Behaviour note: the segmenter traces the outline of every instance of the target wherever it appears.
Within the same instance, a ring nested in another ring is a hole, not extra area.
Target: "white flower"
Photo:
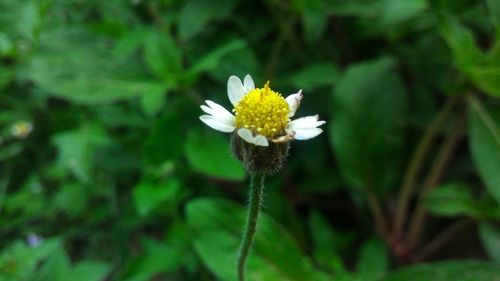
[[[323,129],[317,128],[326,122],[320,121],[318,115],[299,118],[292,121],[290,118],[294,116],[298,108],[303,97],[301,90],[296,93],[284,98],[278,93],[273,91],[269,88],[269,82],[267,82],[263,88],[255,88],[254,82],[249,74],[247,75],[242,83],[238,77],[234,76],[229,77],[227,85],[228,95],[230,101],[234,107],[233,111],[235,115],[220,105],[207,99],[206,105],[201,105],[201,109],[208,114],[200,116],[200,120],[212,128],[219,131],[229,133],[236,131],[239,136],[249,143],[260,146],[269,146],[269,141],[277,143],[287,142],[294,139],[301,140],[306,140],[320,135]]]
[[[31,123],[24,121],[17,121],[11,128],[11,134],[15,137],[19,139],[23,139],[27,138],[30,133],[31,133],[33,129],[33,125]]]

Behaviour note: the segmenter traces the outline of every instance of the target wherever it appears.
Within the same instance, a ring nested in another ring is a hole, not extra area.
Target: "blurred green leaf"
[[[91,178],[94,164],[93,159],[97,148],[110,144],[111,142],[106,132],[99,125],[87,125],[74,130],[62,132],[55,134],[52,138],[52,144],[57,147],[58,155],[56,165],[58,170],[71,172],[80,182],[89,182]]]
[[[213,177],[234,181],[242,181],[245,177],[245,171],[241,163],[231,154],[229,144],[229,135],[223,135],[219,132],[206,130],[201,131],[193,130],[188,134],[186,146],[186,156],[191,166],[197,171]]]
[[[81,214],[86,209],[87,205],[87,187],[84,186],[78,183],[67,183],[60,186],[59,191],[55,196],[53,203],[56,208],[63,211],[67,215],[70,217],[75,217]]]
[[[454,217],[462,215],[478,219],[491,219],[500,218],[500,207],[491,197],[479,198],[475,198],[470,189],[466,184],[462,183],[449,182],[436,187],[425,196],[424,201],[424,207],[431,213],[436,216],[445,217]]]
[[[238,2],[233,0],[214,0],[209,2],[202,0],[189,0],[182,9],[179,16],[178,29],[179,36],[183,41],[192,38],[203,30],[207,28],[208,23],[213,20],[219,20],[224,19],[229,16]]]
[[[497,32],[500,32],[500,2],[495,0],[485,0],[485,4],[488,10],[488,13],[491,20],[497,30]]]
[[[466,215],[477,216],[478,211],[477,208],[476,203],[467,185],[459,183],[447,183],[434,188],[425,198],[425,208],[431,213],[438,216],[449,216],[451,217],[461,215]]]
[[[334,14],[338,15],[359,17],[358,21],[360,26],[358,30],[366,36],[373,36],[387,33],[399,27],[403,24],[415,18],[423,13],[428,7],[427,1],[423,0],[409,0],[405,1],[393,0],[382,0],[378,1],[364,0],[355,0],[351,1],[332,1],[329,5],[329,11]]]
[[[396,177],[402,173],[400,160],[402,152],[403,140],[403,122],[406,112],[406,99],[404,86],[398,77],[393,73],[392,69],[394,62],[386,57],[375,61],[361,63],[350,66],[340,78],[334,90],[333,118],[329,123],[329,131],[330,139],[343,175],[352,187],[374,188],[380,192],[393,187]]]
[[[215,68],[209,71],[209,74],[219,81],[225,84],[227,83],[228,75],[234,75],[243,78],[246,74],[251,74],[255,81],[257,82],[258,76],[260,72],[261,67],[257,57],[253,50],[247,46],[246,48],[242,48],[234,50],[228,53],[222,57],[217,68]]]
[[[308,221],[311,235],[314,248],[313,255],[316,262],[325,269],[329,269],[337,273],[345,271],[344,265],[341,258],[340,253],[351,246],[354,238],[353,235],[342,233],[332,228],[325,217],[321,213],[314,211],[309,216]]]
[[[13,38],[22,39],[23,43],[31,41],[35,38],[38,29],[42,22],[41,11],[42,2],[36,1],[2,1],[0,4],[0,9],[2,12],[0,15],[0,31],[3,31]]]
[[[246,213],[243,207],[229,201],[221,199],[202,198],[191,201],[186,207],[188,223],[193,232],[195,249],[207,267],[221,280],[236,280],[236,259],[245,221]],[[272,281],[277,280],[295,280],[299,281],[308,280],[324,280],[319,272],[314,270],[310,261],[306,259],[294,240],[287,231],[263,213],[259,218],[259,224],[253,249],[248,260],[246,273],[248,280]]]
[[[297,88],[297,89],[312,90],[318,87],[327,86],[332,86],[339,79],[339,75],[337,67],[333,64],[329,63],[314,63],[299,71],[295,74],[289,78],[290,84]]]
[[[377,280],[384,276],[387,271],[389,264],[388,254],[388,250],[384,242],[379,239],[372,239],[365,241],[361,247],[356,267],[356,270],[362,281],[370,281]]]
[[[46,208],[51,202],[46,199],[45,195],[45,191],[43,186],[37,176],[28,176],[26,180],[21,188],[15,192],[9,193],[7,198],[2,206],[3,207],[2,211],[4,211],[8,213],[12,213],[17,215],[21,214],[27,216],[38,216],[48,209]],[[3,184],[6,192],[7,183],[6,180]],[[30,202],[30,204],[26,204],[26,202]]]
[[[14,73],[13,69],[3,67],[1,68],[0,69],[0,90],[2,90],[5,86],[9,84],[12,78]]]
[[[39,263],[50,257],[61,248],[61,242],[56,239],[46,239],[39,245],[35,247],[30,247],[23,241],[16,241],[8,247],[3,250],[0,256],[0,280],[11,281],[31,280],[33,271],[37,268]]]
[[[68,256],[64,250],[60,249],[46,261],[38,273],[35,274],[36,278],[32,280],[39,281],[64,281],[68,280],[81,281],[100,281],[105,280],[105,278],[108,274],[110,269],[108,265],[104,262],[88,260],[83,262],[78,263],[72,266]]]
[[[375,16],[383,10],[388,10],[378,16],[386,19],[389,23],[393,19],[392,21],[397,22],[395,19],[401,20],[410,18],[415,15],[417,11],[424,9],[427,5],[425,1],[419,0],[412,0],[403,2],[399,2],[396,0],[383,0],[379,1],[365,0],[353,0],[351,1],[333,1],[329,7],[332,13],[340,15],[347,15],[363,17]]]
[[[306,41],[312,44],[319,41],[326,31],[328,22],[328,18],[325,10],[320,8],[314,9],[304,11],[303,15],[304,35]]]
[[[485,56],[476,43],[473,34],[459,22],[456,18],[447,17],[443,22],[441,28],[441,34],[453,53],[454,57],[454,63],[463,70],[467,69],[469,67],[477,66],[485,60]]]
[[[500,276],[500,264],[486,261],[476,261],[470,260],[468,261],[454,261],[436,262],[405,267],[387,275],[387,276],[378,280],[379,281],[430,281],[428,280],[437,281],[496,281],[498,276]]]
[[[369,1],[361,0],[356,1],[338,1],[332,2],[329,6],[329,11],[335,15],[344,16],[351,16],[366,17],[371,16],[375,13],[373,7],[377,5],[370,5]]]
[[[468,136],[471,153],[477,170],[489,193],[500,203],[500,175],[499,171],[500,163],[500,133],[499,124],[500,117],[497,110],[495,115],[491,115],[487,108],[476,98],[469,98],[468,120]]]
[[[101,261],[89,260],[85,260],[87,261],[80,262],[74,265],[73,271],[71,275],[71,280],[78,281],[98,281],[107,280],[106,277],[110,271],[110,266],[106,263]],[[68,277],[66,275],[65,279],[66,281]]]
[[[483,247],[490,257],[500,263],[500,227],[494,223],[482,222],[479,226],[479,235],[483,244]]]
[[[495,54],[492,53],[488,56],[479,48],[471,31],[461,24],[454,18],[448,17],[443,22],[441,29],[441,34],[453,52],[454,58],[454,63],[469,76],[476,86],[486,93],[495,96],[500,96],[500,61],[495,61]],[[492,48],[493,52],[496,49]]]
[[[139,50],[143,46],[147,43],[149,39],[150,33],[147,26],[141,26],[137,26],[131,30],[121,36],[115,45],[113,49],[113,55],[119,58],[124,57],[129,57]]]
[[[43,281],[62,281],[67,279],[71,274],[71,266],[69,258],[62,248],[56,251],[44,264],[39,273],[36,280]]]
[[[307,43],[315,43],[319,41],[323,35],[326,29],[328,21],[328,11],[325,6],[325,2],[320,0],[305,1],[303,0],[295,0],[293,2],[295,7],[300,11],[302,15],[303,35]]]
[[[12,51],[13,45],[11,41],[7,35],[1,32],[0,33],[0,57],[6,56]]]
[[[153,74],[162,79],[169,85],[175,85],[182,74],[182,54],[180,49],[176,45],[171,37],[167,34],[152,31],[147,38],[147,41],[145,45],[144,58],[148,66]]]
[[[475,67],[468,70],[469,74],[476,85],[479,88],[486,93],[496,97],[500,97],[500,64],[497,66],[487,66]]]
[[[334,276],[334,280],[337,281],[361,281],[358,276],[357,277],[354,273],[347,271],[340,273],[336,273]]]
[[[362,27],[361,30],[369,36],[384,34],[397,28],[409,21],[415,18],[425,11],[428,7],[427,1],[423,0],[409,0],[405,1],[393,0],[385,0],[381,1],[371,1],[373,4],[373,9],[370,16],[360,22]]]
[[[165,163],[163,162],[174,160],[182,155],[184,148],[184,133],[182,130],[182,125],[179,121],[176,113],[167,113],[159,119],[152,129],[144,144],[144,155],[147,161],[150,163],[159,165]]]
[[[179,265],[181,261],[180,256],[188,254],[186,253],[181,253],[175,248],[162,242],[147,238],[144,238],[142,242],[144,250],[133,262],[128,270],[129,271],[123,281],[145,281],[150,280],[159,273],[174,271]]]
[[[162,108],[166,94],[168,93],[169,87],[168,85],[163,85],[159,84],[157,85],[153,84],[148,91],[144,92],[144,93],[141,97],[141,104],[144,111],[147,115],[153,116],[159,113]]]
[[[112,51],[107,47],[107,41],[103,38],[94,36],[83,30],[77,28],[71,29],[65,29],[59,28],[47,33],[42,36],[40,49],[27,64],[24,75],[28,79],[34,81],[37,85],[46,90],[48,94],[79,104],[102,104],[135,97],[149,90],[151,86],[158,83],[148,78],[144,78],[144,74],[138,74],[138,65],[131,62],[119,62],[113,59]]]
[[[0,161],[2,161],[15,157],[15,156],[20,154],[23,151],[24,147],[22,143],[11,143],[9,144],[5,144],[0,147]]]
[[[202,72],[209,71],[216,68],[220,64],[223,57],[227,54],[240,49],[246,46],[246,44],[243,40],[235,39],[216,47],[214,50],[213,50],[204,55],[203,57],[196,61],[193,65],[189,70],[191,75],[197,75]]]
[[[498,36],[496,36],[496,38],[491,47],[488,54],[488,63],[493,66],[500,66],[500,35]]]
[[[181,187],[180,183],[174,179],[169,179],[166,183],[161,185],[157,185],[146,183],[142,183],[135,187],[134,188],[133,196],[135,205],[138,212],[141,216],[148,215],[151,211],[162,203],[169,201],[174,200],[178,194]]]

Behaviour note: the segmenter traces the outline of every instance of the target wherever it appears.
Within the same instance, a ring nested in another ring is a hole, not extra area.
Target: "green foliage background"
[[[297,116],[317,114],[327,122],[324,133],[311,141],[294,141],[285,169],[268,180],[264,207],[253,252],[248,263],[248,280],[308,280],[379,281],[413,280],[494,281],[500,277],[500,45],[500,0],[273,0],[251,1],[221,0],[135,0],[127,1],[0,0],[0,280],[129,280],[236,280],[236,255],[244,224],[247,178],[241,164],[229,153],[229,136],[211,130],[199,121],[200,106],[206,98],[229,107],[225,83],[230,75],[251,75],[260,87],[269,79],[273,88],[286,96],[303,88],[305,97]],[[42,242],[32,244],[35,236]]]

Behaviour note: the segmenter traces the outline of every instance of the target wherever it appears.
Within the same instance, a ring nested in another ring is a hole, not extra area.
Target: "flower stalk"
[[[245,266],[247,258],[253,243],[257,227],[257,225],[261,204],[263,195],[265,176],[263,173],[258,173],[254,174],[251,174],[250,181],[249,207],[247,220],[243,238],[238,258],[238,281],[244,281]]]
[[[250,75],[246,75],[243,80],[235,76],[230,76],[227,85],[228,98],[234,108],[231,112],[215,102],[208,100],[200,108],[205,114],[200,116],[200,120],[208,126],[222,132],[231,134],[231,150],[237,159],[242,162],[250,176],[250,191],[248,217],[239,254],[237,268],[239,281],[244,281],[245,264],[253,243],[256,231],[264,187],[265,176],[273,174],[280,170],[289,153],[290,143],[294,140],[305,140],[313,138],[321,134],[323,130],[319,127],[327,122],[320,120],[318,115],[308,116],[292,120],[303,98],[302,90],[290,95],[285,98],[279,93],[271,89],[269,80],[262,88],[256,88],[253,80]]]

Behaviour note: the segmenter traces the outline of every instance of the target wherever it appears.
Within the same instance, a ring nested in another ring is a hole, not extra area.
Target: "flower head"
[[[15,137],[19,139],[26,139],[33,129],[33,125],[31,123],[24,121],[17,121],[11,128],[11,134]]]
[[[215,130],[232,133],[232,149],[237,158],[243,162],[249,172],[270,174],[280,169],[288,153],[290,142],[295,139],[304,140],[315,137],[323,131],[318,127],[326,122],[318,120],[318,115],[299,118],[292,121],[290,118],[294,116],[303,97],[302,90],[285,98],[279,93],[272,90],[267,82],[263,88],[255,88],[254,83],[250,75],[246,75],[243,82],[237,76],[231,76],[228,80],[227,87],[229,99],[233,106],[233,114],[222,106],[208,99],[205,105],[201,105],[201,109],[208,114],[200,116],[200,120]]]
[[[201,108],[207,115],[200,116],[200,120],[212,128],[224,132],[236,132],[239,137],[252,145],[268,147],[270,142],[277,143],[285,143],[294,139],[303,140],[309,139],[318,136],[322,131],[319,126],[325,123],[325,121],[318,121],[318,115],[300,118],[292,121],[290,118],[294,116],[299,106],[303,96],[302,95],[302,90],[285,98],[280,94],[271,89],[268,82],[261,88],[255,88],[254,82],[249,74],[244,79],[243,83],[237,76],[231,76],[228,80],[227,88],[229,99],[234,107],[233,111],[235,115],[230,112],[220,105],[211,101],[207,100],[206,105],[202,105]]]

